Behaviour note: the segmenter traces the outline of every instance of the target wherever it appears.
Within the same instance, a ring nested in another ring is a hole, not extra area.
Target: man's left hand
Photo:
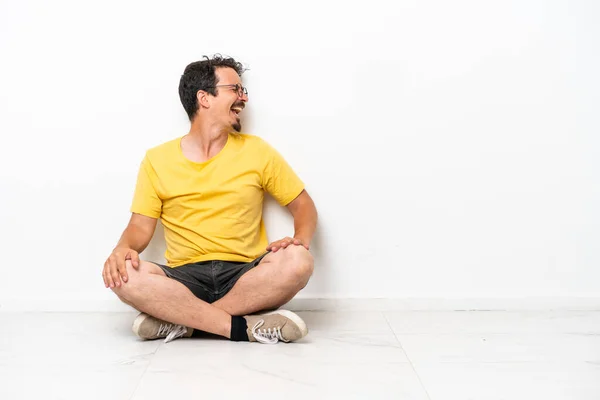
[[[267,251],[277,252],[280,248],[284,249],[291,245],[297,245],[302,246],[309,250],[309,245],[302,240],[295,238],[286,237],[282,239],[274,242],[273,242],[267,247]]]

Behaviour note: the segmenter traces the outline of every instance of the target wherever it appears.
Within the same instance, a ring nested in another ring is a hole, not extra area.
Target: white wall
[[[146,149],[186,133],[189,125],[177,94],[179,77],[187,64],[215,51],[235,57],[252,69],[243,76],[251,95],[244,122],[244,131],[264,137],[286,157],[307,184],[320,212],[320,226],[314,246],[316,273],[301,297],[366,298],[505,298],[528,296],[597,298],[600,307],[599,118],[600,94],[600,6],[594,1],[370,1],[354,6],[345,1],[253,2],[235,0],[224,2],[180,1],[164,2],[3,0],[0,4],[0,236],[1,250],[0,309],[107,308],[121,307],[101,280],[101,267],[127,223],[137,169]],[[293,232],[290,217],[272,202],[267,205],[267,224],[271,240]],[[144,257],[160,261],[165,244],[157,236]]]

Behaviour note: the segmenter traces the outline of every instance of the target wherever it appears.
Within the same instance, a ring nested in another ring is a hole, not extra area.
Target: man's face
[[[218,78],[217,87],[217,96],[211,96],[211,106],[209,111],[216,122],[226,127],[230,127],[237,132],[241,132],[240,114],[249,98],[244,94],[240,97],[234,85],[238,85],[238,87],[242,87],[241,79],[234,69],[225,67],[221,67],[216,69],[215,73]],[[232,85],[230,86],[222,86],[224,85]]]

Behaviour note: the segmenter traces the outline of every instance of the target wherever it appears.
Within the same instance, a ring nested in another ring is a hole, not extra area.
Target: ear
[[[209,94],[205,91],[201,90],[199,90],[196,95],[199,108],[210,108]]]

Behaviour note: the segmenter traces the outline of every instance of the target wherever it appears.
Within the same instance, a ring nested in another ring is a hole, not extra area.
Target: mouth
[[[242,111],[244,107],[239,105],[235,105],[231,107],[231,112],[235,117],[239,119],[240,118],[240,114]]]

